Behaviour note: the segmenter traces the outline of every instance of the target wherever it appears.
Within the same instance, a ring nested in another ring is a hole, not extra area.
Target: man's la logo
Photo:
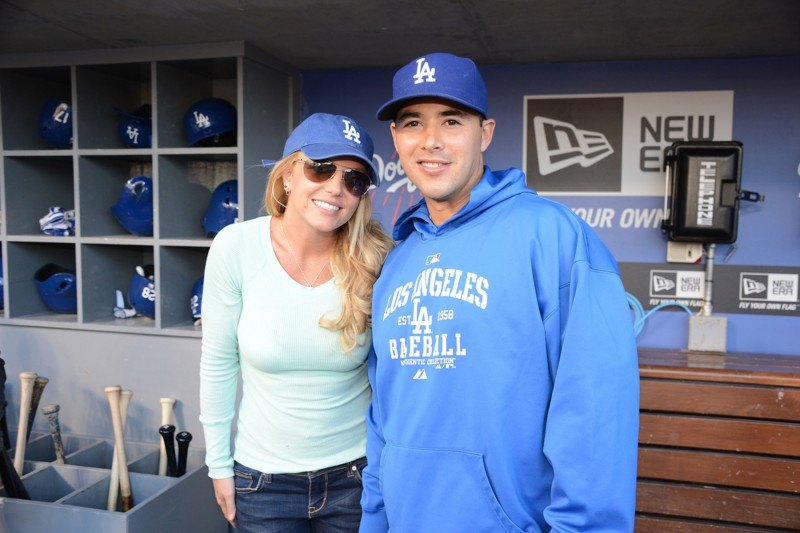
[[[434,77],[436,72],[436,68],[431,68],[428,62],[423,58],[419,58],[417,61],[417,69],[416,73],[413,77],[415,84],[419,84],[425,82],[435,82],[436,80]]]
[[[344,133],[347,140],[353,141],[358,144],[360,144],[360,134],[354,125],[351,124],[350,121],[343,119],[344,127],[343,133]]]

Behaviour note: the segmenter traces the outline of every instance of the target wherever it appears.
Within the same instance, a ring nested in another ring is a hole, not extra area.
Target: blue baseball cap
[[[311,159],[318,160],[349,156],[360,159],[365,165],[373,184],[377,185],[378,172],[372,159],[374,151],[374,144],[368,133],[364,130],[352,119],[346,116],[323,113],[316,113],[310,116],[297,126],[286,141],[283,153],[284,158],[295,152],[300,150]]]
[[[412,99],[432,97],[450,100],[488,117],[487,93],[484,81],[476,65],[472,60],[447,53],[433,53],[415,59],[397,71],[393,79],[393,97],[378,110],[376,119],[385,121],[393,120],[399,108]]]

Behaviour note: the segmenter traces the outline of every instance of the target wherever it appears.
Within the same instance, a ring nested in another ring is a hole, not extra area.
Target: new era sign
[[[663,298],[667,297],[685,299],[699,299],[703,297],[704,283],[704,273],[699,271],[652,270],[650,272],[650,287],[649,296]]]
[[[529,186],[541,192],[558,193],[614,193],[628,195],[664,195],[664,183],[662,167],[663,149],[676,141],[691,140],[730,140],[732,129],[733,91],[701,91],[703,92],[635,93],[604,95],[531,96],[525,97],[524,162]]]
[[[739,300],[749,301],[790,302],[798,302],[798,274],[764,273],[742,272],[740,275],[740,289]]]

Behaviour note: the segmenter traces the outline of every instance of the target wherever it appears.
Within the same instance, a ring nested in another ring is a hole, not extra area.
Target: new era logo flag
[[[581,98],[531,98],[526,100],[526,173],[529,186],[541,192],[555,191],[606,192],[621,192],[621,182],[623,97],[585,97]]]
[[[604,133],[579,129],[570,123],[547,118],[542,116],[538,116],[533,119],[540,175],[544,176],[572,165],[579,165],[586,168],[613,154],[614,150]]]

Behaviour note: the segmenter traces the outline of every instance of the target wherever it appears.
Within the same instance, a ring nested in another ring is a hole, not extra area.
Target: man
[[[392,99],[377,111],[380,120],[390,120],[394,143],[405,172],[425,198],[399,217],[393,232],[399,244],[390,255],[375,286],[373,304],[373,352],[368,363],[374,394],[368,414],[368,467],[364,470],[361,531],[404,533],[446,532],[633,531],[638,425],[638,367],[632,321],[615,261],[593,231],[566,207],[543,198],[525,186],[525,176],[519,168],[493,172],[483,164],[483,153],[491,143],[496,122],[488,117],[486,87],[473,61],[448,54],[432,54],[416,59],[396,72]]]

